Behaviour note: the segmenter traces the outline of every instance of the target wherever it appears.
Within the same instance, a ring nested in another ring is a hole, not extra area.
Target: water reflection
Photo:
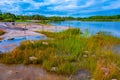
[[[0,52],[7,52],[12,50],[16,47],[19,46],[22,41],[29,40],[35,40],[46,39],[46,37],[44,36],[27,36],[25,37],[15,37],[12,39],[8,38],[10,37],[3,39],[5,40],[0,41]]]

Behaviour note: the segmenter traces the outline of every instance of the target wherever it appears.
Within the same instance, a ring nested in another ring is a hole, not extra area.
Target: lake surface
[[[103,31],[108,32],[112,34],[114,36],[120,37],[120,22],[89,22],[75,21],[60,21],[62,22],[50,23],[51,24],[55,26],[67,26],[72,27],[79,28],[83,31],[86,31],[84,30],[88,29],[90,33],[94,34],[100,31]]]
[[[0,52],[6,52],[11,51],[18,46],[19,46],[22,41],[29,40],[35,40],[46,39],[46,37],[44,36],[26,36],[22,37],[13,37],[14,39],[13,40],[9,40],[9,38],[5,38],[5,39],[0,41]]]

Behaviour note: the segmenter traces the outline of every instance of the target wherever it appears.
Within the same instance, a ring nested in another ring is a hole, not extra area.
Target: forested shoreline
[[[37,15],[16,15],[8,12],[4,13],[0,11],[0,21],[3,22],[24,22],[32,20],[42,20],[42,23],[44,23],[48,21],[58,21],[73,20],[88,21],[120,21],[120,15],[106,16],[97,16],[83,17],[73,17],[69,16],[65,17],[55,16],[46,17],[46,16],[35,14]]]

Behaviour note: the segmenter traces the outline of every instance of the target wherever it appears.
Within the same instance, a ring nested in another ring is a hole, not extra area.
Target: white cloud
[[[93,5],[97,2],[95,0],[86,0],[86,2],[84,4],[81,4],[82,3],[82,0],[66,0],[65,1],[63,0],[63,2],[60,5],[57,5],[53,7],[49,7],[50,10],[54,10],[54,11],[75,11],[79,9],[80,10],[89,7]],[[66,2],[65,2],[66,1]]]
[[[110,2],[109,5],[105,6],[102,7],[102,9],[106,10],[111,9],[115,9],[120,8],[120,0],[114,0]]]
[[[95,1],[96,0],[90,0],[88,1],[83,5],[77,7],[82,8],[91,7],[89,6],[94,5]]]
[[[3,11],[17,13],[23,13],[24,11],[35,10],[44,10],[44,11],[46,10],[56,12],[54,11],[58,12],[57,11],[61,12],[59,11],[64,12],[68,12],[65,14],[69,14],[84,13],[92,12],[101,11],[113,9],[120,9],[120,4],[119,6],[120,0],[98,0],[100,1],[96,0],[83,0],[85,1],[81,0],[45,0],[42,2],[38,2],[31,0],[1,0],[0,3],[0,9]],[[29,7],[24,9],[23,6],[19,5],[19,3],[29,3],[30,5]],[[44,7],[47,6],[45,10],[41,8],[43,8]],[[33,12],[28,12],[29,14],[33,14]],[[104,5],[106,3],[109,5]],[[17,5],[14,5],[15,4]]]

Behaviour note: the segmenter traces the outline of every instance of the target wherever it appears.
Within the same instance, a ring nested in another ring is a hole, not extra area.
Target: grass
[[[26,41],[22,42],[20,46],[13,50],[13,51],[6,54],[4,54],[0,55],[0,62],[8,64],[37,64],[42,65],[40,66],[48,71],[53,72],[60,74],[70,75],[75,73],[76,72],[80,69],[87,70],[91,73],[91,78],[95,79],[96,80],[103,80],[120,79],[120,55],[114,52],[113,48],[118,45],[120,45],[120,39],[107,34],[102,34],[100,33],[89,37],[83,36],[83,35],[79,29],[68,29],[68,30],[60,32],[52,33],[54,32],[43,32],[45,31],[39,32],[45,34],[46,36],[50,38],[51,39],[46,40],[34,41]],[[33,60],[29,60],[32,56]]]
[[[4,30],[0,29],[0,36],[4,34],[6,32]]]

